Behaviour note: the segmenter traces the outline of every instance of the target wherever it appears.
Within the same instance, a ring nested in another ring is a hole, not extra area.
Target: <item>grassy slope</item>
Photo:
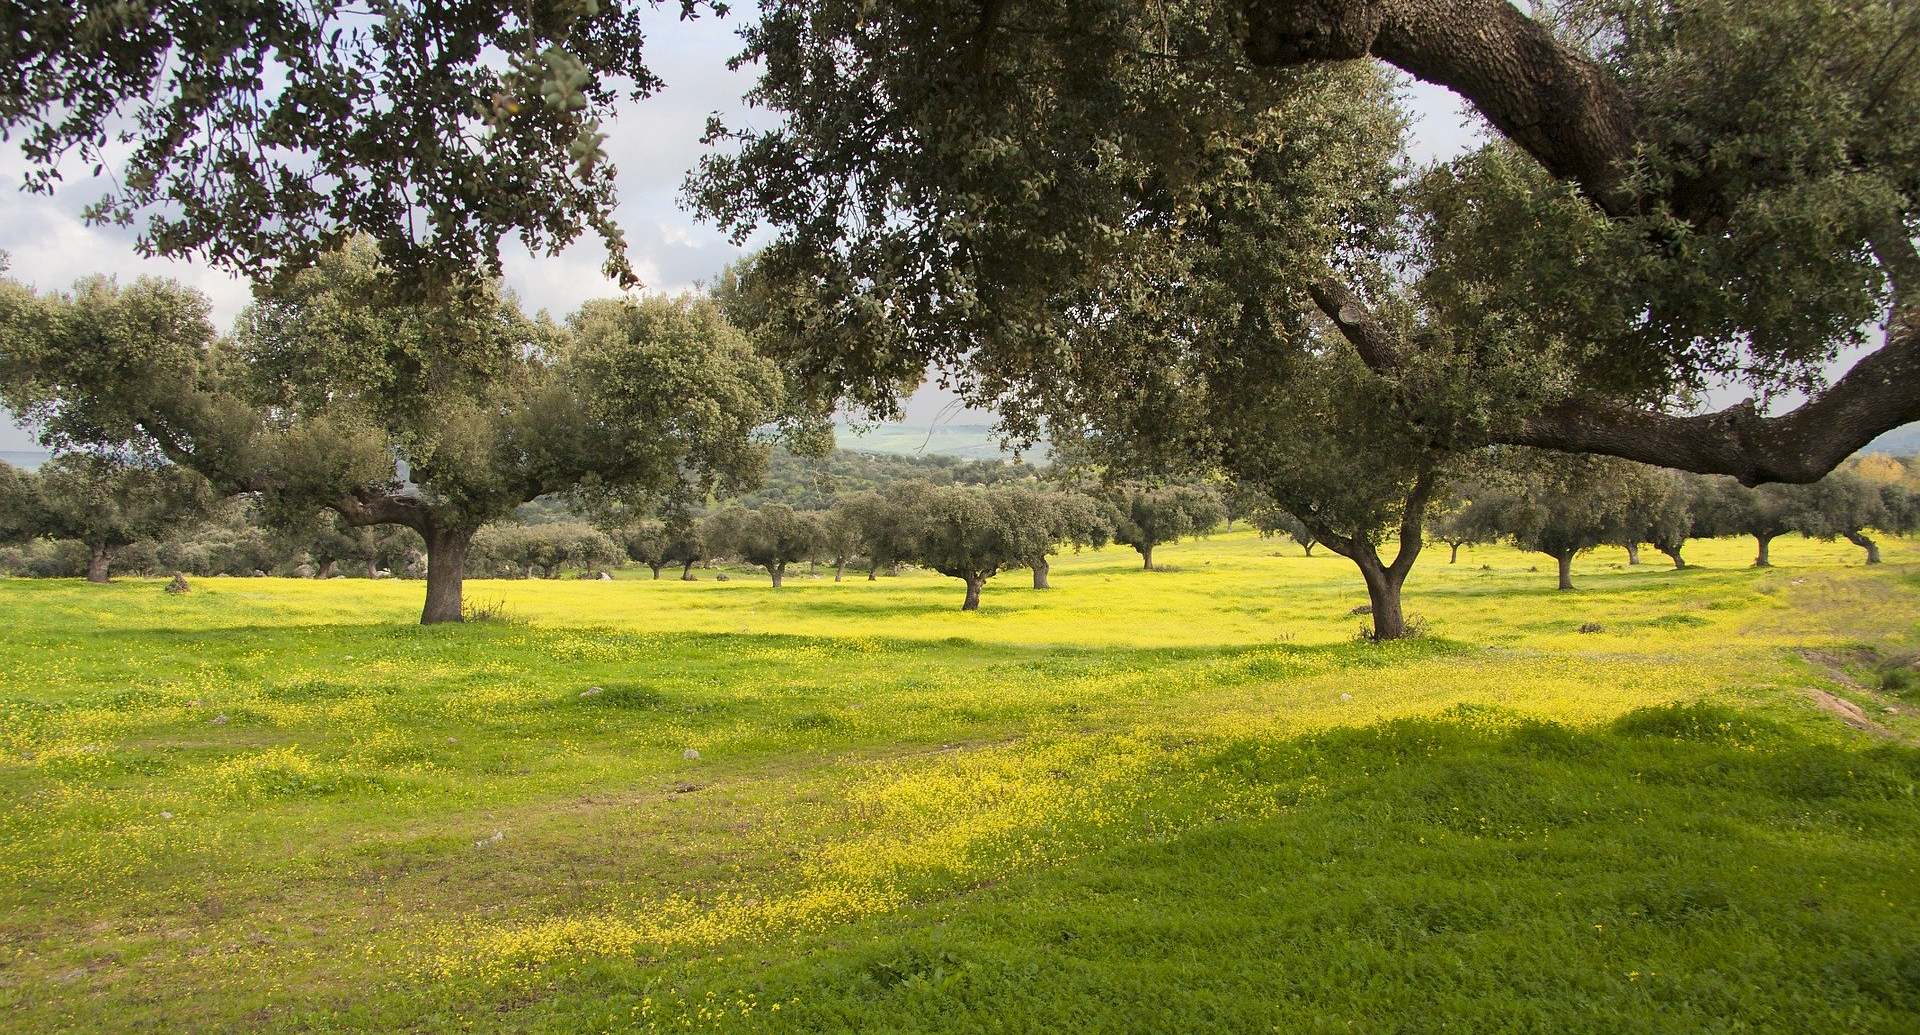
[[[1859,568],[1852,547],[1783,541],[1773,571],[1744,570],[1751,543],[1694,543],[1696,570],[1626,569],[1606,550],[1577,565],[1581,593],[1553,592],[1551,562],[1484,547],[1450,567],[1431,551],[1408,591],[1436,637],[1381,649],[1351,643],[1363,591],[1347,564],[1240,534],[1160,550],[1172,572],[1141,573],[1131,552],[1065,556],[1046,595],[1014,573],[990,583],[982,614],[959,614],[959,584],[932,576],[844,582],[479,583],[469,596],[501,602],[520,624],[417,629],[418,584],[201,579],[189,597],[167,598],[156,584],[0,583],[0,955],[0,1030],[339,1030],[1278,1031],[1920,1031],[1920,754],[1852,731],[1807,706],[1801,688],[1840,690],[1907,738],[1920,728],[1900,702],[1836,683],[1797,648],[1912,650],[1920,599],[1920,547],[1893,542],[1883,569]]]

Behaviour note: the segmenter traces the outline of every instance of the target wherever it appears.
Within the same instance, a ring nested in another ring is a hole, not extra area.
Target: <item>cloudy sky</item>
[[[650,291],[676,292],[710,279],[740,253],[725,237],[682,210],[678,203],[679,184],[704,150],[699,142],[709,114],[718,112],[732,125],[764,124],[772,116],[747,110],[739,99],[752,82],[752,68],[730,73],[725,63],[737,50],[737,19],[679,22],[674,11],[656,10],[647,59],[668,86],[655,97],[629,107],[609,129],[608,150],[619,171],[620,221],[628,238],[631,260]],[[247,285],[221,272],[187,263],[140,257],[128,229],[86,226],[79,212],[99,195],[98,185],[76,174],[59,194],[49,197],[18,191],[25,163],[10,145],[0,145],[0,249],[11,254],[9,275],[44,290],[59,289],[90,273],[110,273],[126,281],[145,274],[171,277],[205,292],[213,302],[217,326],[226,326],[250,299]],[[619,293],[598,270],[603,259],[597,241],[589,240],[556,257],[534,256],[509,243],[506,278],[529,309],[565,314],[587,299]],[[1440,90],[1415,86],[1408,98],[1419,119],[1417,159],[1444,157],[1461,149],[1472,135],[1454,98]],[[987,416],[955,407],[951,396],[930,386],[913,397],[906,423],[985,423]],[[0,418],[0,449],[33,448],[32,436]]]

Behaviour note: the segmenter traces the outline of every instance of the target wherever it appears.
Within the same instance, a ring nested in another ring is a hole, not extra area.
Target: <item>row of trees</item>
[[[1789,532],[1824,541],[1844,539],[1862,548],[1867,564],[1881,563],[1880,551],[1871,533],[1906,535],[1920,529],[1920,488],[1898,479],[1868,477],[1857,463],[1810,484],[1771,484],[1747,488],[1731,478],[1685,474],[1603,457],[1562,454],[1514,455],[1503,470],[1450,486],[1427,530],[1432,539],[1452,547],[1454,560],[1461,545],[1502,540],[1557,560],[1560,589],[1573,589],[1570,570],[1574,556],[1605,544],[1627,548],[1630,563],[1639,564],[1639,547],[1646,543],[1668,556],[1677,568],[1685,567],[1683,551],[1688,539],[1751,536],[1757,545],[1755,567],[1770,566],[1770,542]]]
[[[881,491],[863,491],[838,498],[830,508],[806,511],[775,503],[753,508],[728,506],[697,520],[684,513],[640,523],[627,537],[628,555],[651,568],[656,579],[664,568],[677,565],[688,578],[693,565],[708,557],[730,556],[766,568],[776,588],[782,585],[789,563],[825,560],[840,582],[849,564],[864,557],[870,580],[882,569],[909,562],[960,580],[967,586],[963,610],[977,610],[986,581],[1007,570],[1030,569],[1035,589],[1050,589],[1050,556],[1063,548],[1102,548],[1111,541],[1134,548],[1150,570],[1154,547],[1213,530],[1225,517],[1218,494],[1200,488],[1123,486],[1096,495],[1026,484],[975,486],[902,482]]]

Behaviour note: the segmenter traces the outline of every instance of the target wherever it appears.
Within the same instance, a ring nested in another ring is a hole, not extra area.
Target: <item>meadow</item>
[[[24,1032],[1920,1032],[1920,542],[1891,541],[1874,569],[1848,544],[1779,540],[1773,569],[1750,569],[1751,540],[1690,543],[1688,571],[1602,549],[1576,562],[1577,593],[1556,592],[1551,560],[1499,548],[1429,549],[1407,589],[1426,636],[1379,646],[1356,641],[1365,593],[1350,563],[1242,532],[1160,548],[1154,573],[1123,549],[1058,557],[1048,593],[1015,571],[989,583],[980,613],[960,613],[961,584],[930,574],[714,581],[469,582],[467,596],[500,619],[419,628],[420,583],[205,578],[176,598],[155,582],[0,581],[0,1031]]]

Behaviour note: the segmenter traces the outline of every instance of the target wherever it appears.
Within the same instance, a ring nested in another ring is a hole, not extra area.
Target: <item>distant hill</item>
[[[0,460],[15,467],[26,470],[35,470],[44,462],[51,457],[51,453],[45,450],[0,450]]]
[[[843,424],[836,429],[837,447],[850,451],[894,455],[927,456],[944,456],[968,459],[1000,459],[1011,456],[1002,447],[989,424],[950,424],[928,425],[883,424],[862,432]],[[1029,455],[1031,459],[1043,459],[1043,447]]]
[[[1907,456],[1920,455],[1920,421],[1893,430],[1875,438],[1861,453],[1882,453],[1898,456]]]

